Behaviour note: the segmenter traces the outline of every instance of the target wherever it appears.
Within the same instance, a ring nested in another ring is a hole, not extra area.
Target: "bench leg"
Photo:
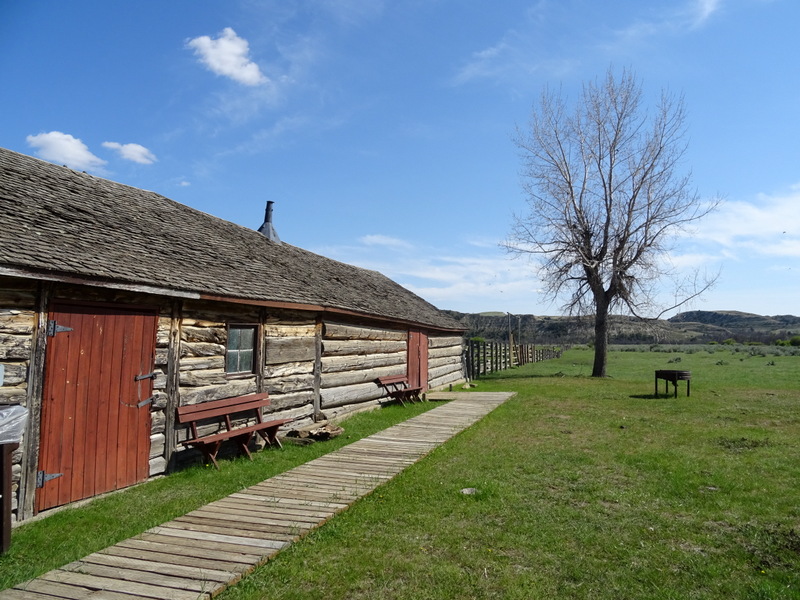
[[[252,456],[248,446],[253,434],[250,432],[233,438],[239,446],[240,451],[244,454],[252,461]]]
[[[277,436],[279,426],[275,426],[264,430],[260,430],[258,433],[264,440],[267,445],[282,448],[282,445],[280,441]]]
[[[223,442],[221,441],[210,444],[198,444],[197,446],[201,451],[206,459],[206,463],[211,462],[217,470],[219,470],[219,466],[217,462],[216,457],[220,448]]]

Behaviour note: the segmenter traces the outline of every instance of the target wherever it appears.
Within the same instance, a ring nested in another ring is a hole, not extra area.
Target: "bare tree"
[[[656,311],[658,317],[703,293],[717,278],[701,278],[698,273],[675,284],[675,301],[666,307],[656,302],[657,282],[675,275],[664,259],[679,231],[716,208],[717,200],[703,204],[691,184],[690,173],[680,171],[686,148],[685,110],[683,100],[664,93],[651,116],[643,105],[641,86],[633,74],[625,70],[618,78],[610,68],[604,80],[586,84],[574,111],[569,112],[562,94],[545,91],[526,131],[518,131],[516,143],[522,154],[523,188],[527,195],[528,212],[516,217],[505,247],[514,254],[534,254],[541,266],[541,275],[549,298],[567,298],[564,308],[569,315],[594,315],[595,353],[592,377],[606,377],[609,319],[612,309],[643,317]]]

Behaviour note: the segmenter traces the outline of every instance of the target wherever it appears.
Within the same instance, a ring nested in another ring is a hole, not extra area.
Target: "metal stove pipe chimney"
[[[272,223],[273,201],[267,201],[266,205],[265,218],[264,222],[258,230],[259,232],[270,240],[279,244],[282,243]]]

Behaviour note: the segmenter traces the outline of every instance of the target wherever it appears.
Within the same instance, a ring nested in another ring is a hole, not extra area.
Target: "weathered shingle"
[[[245,299],[317,305],[446,329],[463,329],[459,323],[421,298],[377,272],[338,262],[285,243],[276,244],[253,230],[219,219],[156,194],[79,172],[0,148],[0,207],[3,225],[0,229],[0,265],[108,281],[155,286],[172,290]]]

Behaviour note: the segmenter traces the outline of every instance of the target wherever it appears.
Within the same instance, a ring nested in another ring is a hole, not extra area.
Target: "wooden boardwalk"
[[[0,600],[141,600],[145,598],[172,600],[203,600],[214,596],[284,548],[419,460],[435,448],[479,420],[513,395],[505,393],[439,393],[428,397],[453,401],[201,508],[27,582],[0,592]]]

